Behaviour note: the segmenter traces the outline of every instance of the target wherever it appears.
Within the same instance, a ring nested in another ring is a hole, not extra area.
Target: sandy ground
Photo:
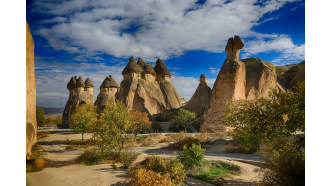
[[[47,154],[44,157],[47,162],[46,166],[42,171],[30,173],[27,173],[26,181],[28,186],[42,186],[47,185],[51,186],[66,185],[128,185],[129,179],[127,170],[121,169],[115,170],[108,164],[104,164],[89,166],[81,165],[75,163],[75,159],[84,151],[82,150],[66,151],[63,142],[68,139],[71,140],[77,140],[81,139],[81,134],[74,133],[69,130],[59,129],[48,129],[40,131],[48,131],[51,135],[38,140],[38,143],[42,145]],[[225,179],[225,185],[254,185],[261,180],[260,167],[245,162],[260,162],[262,161],[259,156],[251,154],[223,154],[223,147],[218,145],[219,146],[208,148],[205,155],[205,159],[226,161],[240,166],[241,171],[241,175],[233,175]],[[145,160],[143,159],[152,154],[156,154],[165,158],[173,157],[173,150],[160,149],[168,144],[163,143],[161,144],[156,144],[150,147],[139,147],[134,149],[134,151],[142,153],[134,163]],[[186,182],[190,185],[198,186],[201,185],[213,185],[202,181],[191,178],[186,178]],[[92,136],[89,134],[83,136],[85,140]]]

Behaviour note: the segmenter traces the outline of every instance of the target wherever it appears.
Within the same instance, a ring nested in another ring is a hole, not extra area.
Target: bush
[[[168,148],[176,150],[183,150],[184,146],[188,146],[186,147],[188,148],[192,147],[193,144],[200,145],[200,143],[198,139],[192,137],[188,137],[183,139],[182,139],[174,143],[169,145]]]
[[[178,156],[179,161],[183,164],[186,170],[202,165],[202,164],[204,157],[205,149],[203,149],[200,145],[192,144],[193,145],[189,148],[188,149],[186,145],[184,145],[182,153]]]
[[[189,122],[195,119],[196,118],[196,114],[193,112],[189,112],[191,111],[187,110],[180,108],[177,114],[172,120],[173,125],[171,126],[172,130],[182,130],[186,132],[187,132],[187,126],[188,122]]]
[[[132,178],[130,181],[130,183],[134,186],[156,186],[154,185],[161,186],[168,186],[175,185],[171,179],[169,174],[165,174],[165,175],[158,172],[151,171],[144,168],[140,168],[136,170],[130,170],[130,175]]]
[[[234,128],[233,133],[234,139],[238,140],[242,146],[247,149],[255,147],[262,153],[269,171],[264,178],[264,183],[268,184],[283,185],[304,185],[305,181],[305,154],[304,150],[305,142],[305,92],[304,83],[298,83],[295,88],[295,92],[289,91],[283,93],[275,91],[270,94],[268,98],[261,98],[254,101],[235,101],[229,102],[223,116],[228,125]],[[301,131],[303,135],[296,135],[295,131]],[[259,147],[263,144],[263,148]]]
[[[165,160],[161,158],[155,157],[157,156],[152,156],[146,160],[145,168],[148,170],[149,170],[160,173],[163,175],[169,175],[169,176],[173,183],[177,184],[182,185],[184,179],[186,175],[185,174],[184,167],[181,163],[177,161],[173,161]]]
[[[136,159],[138,157],[139,153],[131,152],[124,152],[122,153],[121,153],[119,157],[119,161],[123,164],[124,168],[128,168]]]
[[[108,158],[110,154],[108,153],[101,153],[96,150],[98,149],[93,148],[92,149],[88,149],[83,152],[85,153],[83,153],[77,158],[77,162],[80,163],[87,165],[93,165],[98,164],[103,162]]]
[[[143,113],[136,110],[132,111],[131,110],[130,114],[132,122],[131,131],[134,135],[134,139],[136,139],[137,134],[141,132],[144,129],[148,127],[150,127],[151,123],[149,120],[148,115],[147,113]]]

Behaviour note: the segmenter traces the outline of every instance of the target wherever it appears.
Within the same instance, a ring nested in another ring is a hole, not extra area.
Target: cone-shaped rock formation
[[[197,116],[199,116],[204,113],[205,106],[209,103],[209,99],[211,94],[211,89],[207,83],[206,78],[206,77],[203,73],[200,77],[200,82],[195,92],[189,101],[188,101],[184,107],[186,109],[196,113]]]

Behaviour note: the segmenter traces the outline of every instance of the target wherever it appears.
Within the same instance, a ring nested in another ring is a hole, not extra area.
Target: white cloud
[[[243,49],[244,53],[242,54],[242,58],[245,58],[250,57],[256,54],[264,52],[276,52],[280,53],[280,57],[277,58],[272,61],[273,63],[277,64],[281,63],[282,64],[288,63],[289,61],[294,62],[292,61],[297,62],[301,61],[305,59],[305,44],[297,45],[294,44],[291,38],[286,35],[279,35],[274,34],[270,35],[260,35],[257,40],[254,40],[245,42],[245,46]]]
[[[213,74],[218,74],[220,69],[217,69],[213,67],[211,67],[209,68],[210,72],[208,73]]]
[[[165,0],[143,0],[139,1],[131,0],[112,1],[106,0],[91,1],[83,0],[69,0],[60,4],[52,3],[45,1],[37,1],[35,4],[35,13],[46,14],[51,14],[57,17],[42,21],[57,23],[49,28],[43,28],[38,31],[39,34],[48,40],[49,44],[56,49],[60,50],[64,50],[75,53],[89,53],[93,54],[98,52],[111,54],[117,57],[139,56],[145,59],[153,59],[160,57],[165,59],[172,56],[181,55],[184,51],[191,50],[203,50],[213,52],[222,52],[227,39],[235,34],[242,36],[247,35],[250,31],[251,27],[258,23],[259,19],[265,14],[276,10],[283,6],[286,2],[291,2],[295,0],[274,0],[263,2],[259,5],[256,4],[257,0],[237,0],[231,1],[219,0],[207,1],[202,5],[195,4],[196,0],[175,0],[171,1]],[[69,18],[65,21],[63,17]],[[126,33],[125,30],[131,30]]]

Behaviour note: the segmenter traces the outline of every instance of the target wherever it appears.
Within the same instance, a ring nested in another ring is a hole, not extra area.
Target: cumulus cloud
[[[297,45],[295,45],[290,37],[286,35],[279,35],[273,34],[271,35],[260,35],[257,40],[248,41],[245,43],[244,52],[241,57],[245,58],[250,57],[256,54],[264,52],[276,52],[280,53],[280,57],[277,58],[272,61],[273,63],[278,64],[280,63],[283,64],[288,61],[296,61],[294,62],[300,61],[305,59],[305,44]]]
[[[220,70],[213,67],[211,67],[209,68],[210,72],[208,73],[213,74],[218,74],[219,71]]]
[[[38,34],[47,39],[50,45],[56,49],[63,50],[74,53],[89,53],[93,54],[98,52],[110,54],[116,57],[141,56],[145,59],[153,59],[160,57],[165,59],[172,56],[181,55],[184,51],[191,50],[203,50],[211,52],[222,52],[227,38],[237,34],[243,37],[249,33],[252,26],[256,25],[262,16],[267,13],[277,10],[287,2],[291,2],[296,0],[273,0],[260,2],[256,0],[235,0],[231,1],[221,0],[211,0],[207,1],[203,4],[196,4],[197,0],[175,0],[171,1],[165,0],[123,0],[119,1],[101,0],[94,1],[80,0],[69,0],[62,3],[45,1],[36,1],[34,7],[34,13],[52,15],[55,17],[42,21],[54,23],[50,28],[42,28],[38,30]]]

